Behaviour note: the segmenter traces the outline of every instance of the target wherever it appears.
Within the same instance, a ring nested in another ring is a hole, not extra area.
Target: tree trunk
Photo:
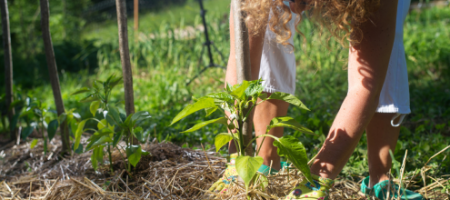
[[[243,82],[245,80],[251,80],[251,71],[250,58],[249,43],[248,30],[245,23],[244,18],[244,13],[241,9],[241,4],[242,0],[232,0],[232,4],[235,35],[235,42],[236,62],[237,78],[238,84]],[[244,144],[247,145],[252,139],[252,130],[253,114],[250,114],[249,116],[243,124],[243,130]],[[254,150],[251,145],[249,148],[246,148],[246,155],[253,156]],[[244,110],[244,114],[248,112],[248,110]]]
[[[126,0],[116,0],[117,16],[118,23],[119,43],[120,54],[122,67],[123,71],[123,75],[125,95],[125,108],[127,116],[135,112],[134,104],[133,85],[133,81],[131,65],[129,49],[128,36],[127,23],[126,4]]]
[[[13,78],[12,59],[11,42],[10,33],[9,16],[8,9],[7,0],[0,0],[1,18],[2,24],[4,51],[5,76],[6,96],[6,108],[8,111],[8,115],[10,126],[15,112],[13,107],[10,111],[9,108],[13,100]],[[16,139],[16,132],[15,127],[11,127],[10,132],[10,139]]]
[[[59,116],[65,112],[64,106],[61,93],[59,80],[56,62],[53,48],[49,26],[49,4],[48,0],[40,0],[41,18],[41,23],[42,33],[45,49],[46,59],[48,67],[50,79],[54,97],[55,102],[58,115]],[[62,144],[62,153],[67,154],[71,152],[70,145],[69,133],[68,128],[66,121],[60,124]]]

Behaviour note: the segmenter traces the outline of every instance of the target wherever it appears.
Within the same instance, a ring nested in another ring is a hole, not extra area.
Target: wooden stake
[[[55,102],[58,116],[66,112],[65,110],[61,93],[56,61],[55,58],[49,26],[49,4],[48,0],[40,0],[41,18],[41,23],[43,42],[44,42],[46,59],[48,67],[50,79],[54,97]],[[60,124],[61,135],[62,143],[62,153],[67,154],[71,152],[69,134],[67,123],[65,120],[64,122]]]
[[[238,84],[243,82],[245,80],[251,80],[251,71],[250,58],[249,41],[248,30],[244,20],[244,13],[241,9],[241,4],[242,0],[232,0],[233,18],[234,21],[235,41],[236,63],[237,77]],[[243,129],[244,143],[246,146],[252,139],[252,128],[253,114],[250,114],[246,120],[243,125]],[[254,150],[251,146],[248,148],[246,148],[246,155],[253,156]],[[244,114],[248,112],[248,110],[244,110]]]
[[[139,0],[134,0],[134,30],[136,34],[137,34],[139,26]]]
[[[0,0],[1,19],[2,23],[3,39],[5,73],[6,99],[6,106],[8,110],[8,116],[10,125],[12,121],[15,114],[14,107],[10,111],[9,108],[13,100],[13,72],[11,42],[10,34],[9,15],[7,0]],[[15,127],[12,127],[12,130],[10,130],[10,139],[16,139],[16,132]]]
[[[128,38],[127,21],[126,4],[126,0],[116,0],[117,16],[118,25],[119,43],[120,54],[122,67],[123,71],[123,75],[125,95],[125,108],[127,116],[135,112],[134,104],[133,81],[131,65],[130,58]]]

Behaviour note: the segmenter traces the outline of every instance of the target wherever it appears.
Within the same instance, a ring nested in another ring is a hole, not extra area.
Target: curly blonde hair
[[[295,0],[295,5],[300,9],[305,9],[310,17],[310,19],[318,24],[320,28],[320,34],[325,29],[341,43],[341,45],[346,46],[346,40],[353,44],[358,43],[362,40],[362,32],[359,27],[359,25],[369,20],[369,16],[376,11],[380,4],[380,0]],[[291,10],[288,6],[284,4],[283,0],[243,0],[242,9],[247,13],[246,21],[251,34],[257,35],[266,30],[267,26],[277,35],[277,41],[282,44],[289,45],[288,40],[293,34],[288,26],[288,24],[292,18]],[[298,26],[301,22],[300,16],[297,14],[296,26],[296,30],[300,33]]]

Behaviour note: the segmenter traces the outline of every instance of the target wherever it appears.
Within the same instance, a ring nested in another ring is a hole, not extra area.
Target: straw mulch
[[[113,152],[113,164],[115,172],[111,174],[107,162],[97,171],[93,170],[90,160],[91,152],[86,152],[80,155],[74,155],[69,158],[59,158],[58,148],[62,145],[57,137],[49,145],[49,153],[44,156],[42,141],[33,149],[29,148],[30,144],[26,143],[18,145],[10,144],[0,147],[0,199],[89,199],[242,199],[247,199],[248,194],[253,199],[279,199],[284,197],[294,185],[298,183],[302,178],[297,170],[283,171],[276,175],[268,177],[270,184],[265,190],[250,188],[247,194],[243,183],[232,184],[227,193],[221,195],[208,192],[208,188],[221,176],[225,168],[226,159],[219,157],[214,152],[196,151],[180,147],[170,143],[155,143],[144,144],[142,148],[152,154],[142,158],[138,166],[128,173],[121,154],[117,150]],[[359,182],[350,180],[337,180],[336,186],[332,190],[331,199],[367,199],[358,195],[359,189]],[[423,194],[432,199],[450,199],[448,194],[436,193],[435,189],[448,185],[449,176],[445,177],[435,178],[436,182],[419,190]],[[87,138],[83,138],[82,143],[85,143]]]

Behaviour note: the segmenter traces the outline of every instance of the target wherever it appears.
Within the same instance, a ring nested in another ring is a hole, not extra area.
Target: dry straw
[[[144,157],[130,175],[125,169],[125,163],[117,151],[113,152],[113,161],[115,174],[110,175],[108,167],[101,168],[97,171],[93,170],[90,161],[91,152],[75,155],[69,159],[59,160],[57,150],[60,146],[58,138],[49,144],[49,149],[54,152],[44,156],[42,141],[32,150],[29,143],[18,145],[10,144],[0,147],[0,186],[0,200],[21,199],[47,199],[51,200],[68,199],[187,199],[245,199],[249,196],[253,199],[281,199],[303,178],[296,169],[283,170],[276,175],[268,177],[270,185],[265,189],[250,187],[247,194],[244,185],[239,182],[231,184],[229,190],[223,194],[212,193],[207,190],[224,172],[226,160],[213,152],[202,150],[197,151],[178,147],[169,143],[154,143],[143,145],[144,149],[150,152],[150,156]],[[425,165],[421,175],[428,179],[432,179],[433,183],[425,186],[418,191],[429,198],[442,200],[449,199],[449,190],[444,194],[435,191],[449,186],[449,176],[431,177],[425,173],[429,167]],[[338,179],[330,195],[331,199],[368,199],[358,194],[360,182]],[[414,176],[410,181],[407,177],[403,176],[402,182],[410,187],[417,186]],[[87,138],[83,138],[85,143]]]

